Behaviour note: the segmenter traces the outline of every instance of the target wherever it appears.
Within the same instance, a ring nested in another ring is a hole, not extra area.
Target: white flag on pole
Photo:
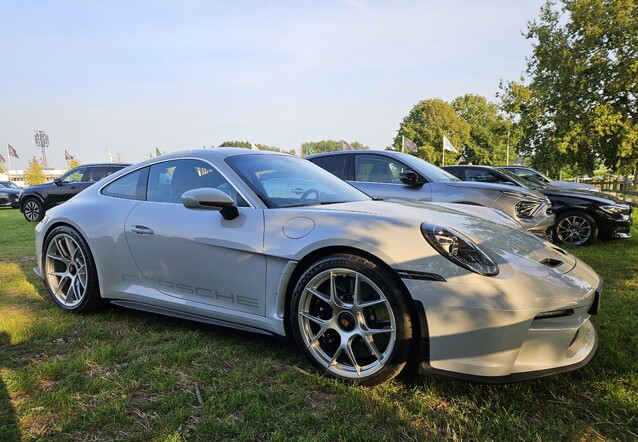
[[[458,152],[444,134],[443,139],[443,149],[449,151],[456,153],[458,153]]]
[[[251,149],[254,150],[261,150],[253,143],[251,143]]]

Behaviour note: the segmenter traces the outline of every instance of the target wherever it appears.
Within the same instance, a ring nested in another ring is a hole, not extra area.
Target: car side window
[[[362,182],[389,183],[400,183],[399,174],[407,172],[411,170],[400,163],[392,159],[376,155],[355,155],[355,180]]]
[[[106,176],[109,170],[109,166],[97,166],[95,167],[89,167],[83,177],[83,182],[95,182],[100,180]]]
[[[502,183],[507,181],[502,179],[498,175],[486,170],[478,170],[466,169],[465,173],[465,177],[466,181],[484,182],[491,183]]]
[[[64,183],[74,183],[81,182],[86,172],[86,168],[85,167],[81,167],[73,170],[69,173],[61,177],[61,182]]]
[[[135,171],[117,179],[108,185],[103,189],[102,194],[113,197],[138,200],[144,200],[146,196],[146,184],[148,172],[148,167]]]
[[[235,202],[238,207],[247,207],[248,205],[231,184],[211,165],[201,160],[189,159],[168,161],[156,164],[150,167],[147,190],[147,201],[182,204],[181,197],[184,192],[199,188],[212,188],[220,190],[230,196]]]
[[[312,158],[310,161],[326,170],[339,178],[346,179],[345,174],[345,164],[347,159],[347,155],[333,155],[327,156]]]

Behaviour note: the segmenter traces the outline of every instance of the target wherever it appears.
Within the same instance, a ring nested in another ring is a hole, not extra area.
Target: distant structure
[[[42,154],[42,163],[45,170],[49,170],[49,167],[46,155],[46,149],[49,145],[49,139],[47,134],[43,131],[35,131],[35,142],[37,147],[41,148]]]

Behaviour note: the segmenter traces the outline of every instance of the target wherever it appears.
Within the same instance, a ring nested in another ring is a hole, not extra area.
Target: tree
[[[421,100],[401,122],[397,135],[394,139],[393,144],[395,150],[401,150],[403,136],[416,143],[418,147],[417,156],[436,164],[442,164],[443,136],[446,136],[449,140],[458,150],[467,144],[470,140],[470,132],[471,126],[460,117],[449,103],[440,99]],[[445,159],[448,164],[455,162],[459,154],[448,152]]]
[[[538,20],[529,23],[526,37],[533,41],[533,55],[528,59],[527,73],[529,85],[511,81],[503,87],[503,108],[518,119],[517,126],[521,137],[517,145],[521,152],[531,156],[534,167],[555,172],[568,165],[580,173],[590,173],[602,163],[614,171],[632,171],[638,163],[638,30],[638,5],[635,0],[561,0],[558,6],[549,1],[542,7]]]
[[[42,164],[35,158],[37,157],[32,157],[28,164],[27,168],[24,172],[23,179],[27,184],[27,185],[31,186],[44,183],[46,180],[44,173]]]
[[[348,144],[355,150],[369,150],[369,147],[357,141],[355,141],[348,143],[343,140],[335,141],[337,140],[323,140],[321,141],[316,141],[306,142],[301,145],[301,151],[302,157],[309,155],[326,152],[340,151],[345,150],[346,144]]]
[[[483,96],[472,94],[466,94],[453,100],[452,105],[459,116],[470,125],[470,139],[462,149],[464,156],[469,163],[481,165],[504,165],[507,160],[507,149],[511,136],[511,123],[500,113],[497,105],[489,102]],[[515,153],[513,149],[510,153],[510,158],[515,158]]]
[[[80,160],[75,157],[73,157],[67,164],[66,169],[69,170],[73,169],[81,165],[81,164]]]

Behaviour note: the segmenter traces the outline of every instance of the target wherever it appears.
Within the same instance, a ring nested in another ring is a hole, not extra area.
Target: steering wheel
[[[300,199],[300,203],[303,203],[310,195],[314,193],[315,195],[315,199],[318,201],[320,198],[320,191],[314,188],[311,188],[306,191],[301,195]]]

